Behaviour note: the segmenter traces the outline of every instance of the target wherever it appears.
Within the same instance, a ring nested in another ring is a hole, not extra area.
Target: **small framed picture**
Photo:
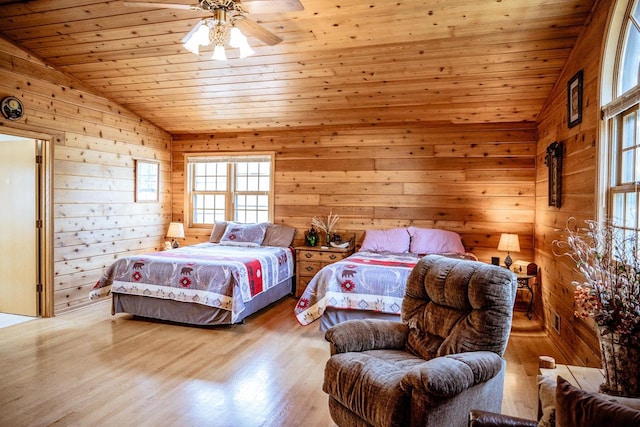
[[[159,202],[159,163],[154,161],[144,160],[135,160],[135,202]]]
[[[583,72],[581,69],[569,80],[567,85],[568,109],[568,127],[571,128],[582,122],[583,85]]]

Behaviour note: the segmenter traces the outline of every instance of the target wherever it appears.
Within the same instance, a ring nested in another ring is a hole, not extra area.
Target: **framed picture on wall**
[[[569,81],[567,85],[568,111],[568,127],[571,128],[582,122],[583,85],[583,71],[581,70],[573,76]]]
[[[159,163],[154,161],[144,160],[135,160],[135,202],[159,202]]]

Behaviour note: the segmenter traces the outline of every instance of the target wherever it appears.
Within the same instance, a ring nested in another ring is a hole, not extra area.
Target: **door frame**
[[[2,126],[0,122],[0,133],[12,136],[28,138],[42,141],[42,160],[39,166],[38,181],[38,204],[37,208],[41,214],[42,226],[39,231],[39,237],[40,241],[38,259],[40,275],[41,290],[38,294],[38,309],[40,317],[51,317],[55,316],[54,307],[54,264],[53,241],[53,152],[56,140],[63,140],[64,136]]]

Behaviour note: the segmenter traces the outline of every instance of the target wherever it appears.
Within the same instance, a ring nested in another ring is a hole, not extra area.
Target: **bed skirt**
[[[389,320],[397,322],[401,322],[401,316],[398,314],[385,313],[366,310],[344,309],[331,307],[327,307],[320,319],[319,330],[324,331],[337,324],[347,320],[358,319],[378,319]]]
[[[119,313],[128,313],[136,316],[194,325],[226,325],[231,324],[231,311],[209,306],[166,299],[161,299],[137,295],[132,295],[113,293],[112,306],[112,314]],[[257,295],[245,304],[245,308],[235,323],[239,323],[248,316],[292,293],[294,277],[292,277]]]

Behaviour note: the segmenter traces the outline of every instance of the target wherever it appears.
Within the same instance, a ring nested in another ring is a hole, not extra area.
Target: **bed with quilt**
[[[386,230],[367,230],[360,250],[349,257],[324,267],[314,276],[296,304],[294,311],[300,325],[308,325],[320,318],[319,328],[323,331],[334,325],[350,319],[377,318],[400,321],[400,315],[407,279],[414,266],[421,257],[428,254],[439,254],[454,257],[477,260],[473,254],[466,252],[459,234],[445,230],[409,227]]]
[[[197,244],[160,252],[125,257],[118,260],[108,267],[91,292],[91,299],[112,295],[112,313],[127,313],[142,317],[196,325],[210,325],[239,323],[248,316],[291,293],[294,279],[294,253],[291,244],[295,231],[292,227],[270,224],[249,224],[221,223],[215,225],[209,242]]]

